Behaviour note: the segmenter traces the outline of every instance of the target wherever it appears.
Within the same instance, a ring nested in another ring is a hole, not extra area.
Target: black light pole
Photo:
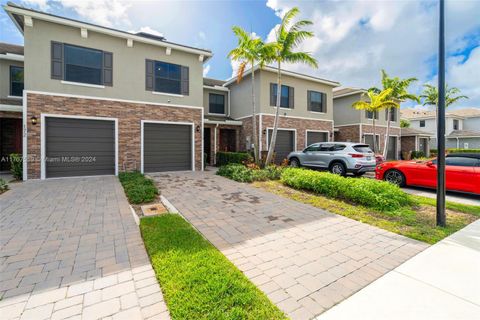
[[[437,195],[436,222],[437,226],[446,226],[445,199],[445,120],[445,29],[445,21],[444,17],[445,13],[445,0],[440,0],[439,7],[439,56],[438,79],[438,110],[437,141],[438,145],[437,170]]]

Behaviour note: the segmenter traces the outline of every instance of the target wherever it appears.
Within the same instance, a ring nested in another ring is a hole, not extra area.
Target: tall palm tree
[[[438,87],[428,84],[424,84],[424,88],[422,93],[419,97],[424,99],[423,105],[431,105],[437,108],[438,102]],[[455,87],[450,88],[446,84],[445,97],[445,106],[447,107],[460,100],[461,99],[468,99],[468,97],[464,95],[459,95],[461,91]]]
[[[361,100],[356,102],[352,104],[352,107],[358,110],[364,110],[368,112],[372,112],[374,114],[379,111],[384,109],[391,108],[398,108],[399,104],[395,101],[388,98],[392,91],[392,89],[388,88],[390,89],[383,90],[379,93],[377,93],[372,89],[368,90],[366,94],[365,93],[361,96],[368,98],[367,101]],[[373,123],[372,121],[373,129],[373,148],[374,154],[376,151],[376,133],[375,116],[373,116]]]
[[[272,160],[276,142],[281,102],[281,67],[282,63],[304,63],[316,68],[318,67],[316,59],[309,54],[310,53],[294,51],[304,40],[313,37],[313,32],[304,30],[303,28],[312,24],[312,22],[307,20],[292,21],[299,12],[299,8],[295,7],[285,13],[276,32],[276,38],[273,44],[273,50],[268,50],[269,54],[268,61],[276,63],[277,70],[277,85],[276,110],[273,131],[269,146],[267,157],[265,163],[267,166]]]
[[[382,86],[382,90],[391,89],[391,93],[387,97],[387,99],[396,101],[400,103],[405,101],[410,100],[420,103],[420,99],[415,95],[408,92],[408,87],[414,82],[418,80],[417,78],[410,78],[402,79],[398,77],[389,77],[385,70],[382,69],[382,81],[381,79]],[[390,133],[391,115],[390,115],[392,108],[386,109],[387,128],[385,136],[385,141],[383,149],[383,157],[386,158],[388,153],[388,144]],[[377,88],[371,88],[377,93],[381,92],[381,90]],[[398,109],[400,106],[398,103]]]
[[[227,56],[234,61],[239,61],[240,63],[237,73],[237,82],[239,83],[242,79],[247,65],[250,64],[251,68],[251,84],[252,106],[252,124],[253,130],[252,134],[254,154],[255,163],[259,163],[260,159],[259,154],[259,143],[257,131],[256,111],[255,90],[255,72],[254,68],[256,63],[259,63],[261,68],[265,62],[264,55],[265,57],[264,51],[266,50],[266,46],[260,38],[253,37],[253,35],[248,33],[240,27],[236,26],[232,27],[232,29],[238,40],[238,46],[231,50]]]

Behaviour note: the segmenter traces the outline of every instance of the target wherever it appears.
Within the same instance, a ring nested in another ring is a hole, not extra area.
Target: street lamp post
[[[446,193],[445,184],[445,16],[445,0],[440,0],[439,5],[439,56],[438,79],[438,114],[437,137],[438,148],[437,167],[437,196],[436,219],[436,225],[444,227],[446,224],[445,201],[445,191]]]

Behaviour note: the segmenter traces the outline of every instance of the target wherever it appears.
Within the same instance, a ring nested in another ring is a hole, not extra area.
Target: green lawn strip
[[[455,202],[447,201],[446,202],[446,208],[452,210],[456,211],[470,214],[475,215],[480,217],[480,206],[463,204]],[[415,196],[412,196],[417,202],[423,205],[436,206],[436,199],[427,197],[414,195]]]
[[[135,172],[123,172],[119,174],[119,179],[124,189],[126,195],[128,199],[131,204],[140,204],[152,202],[154,200],[155,200],[158,194],[158,190],[153,180],[147,178],[142,174],[137,171]]]
[[[162,288],[172,319],[286,319],[283,313],[220,252],[179,215],[173,214],[167,214],[159,216],[141,219],[140,228],[145,244],[158,280]]]
[[[344,201],[330,198],[316,194],[312,192],[294,189],[284,185],[278,181],[268,181],[266,182],[255,182],[253,185],[278,195],[304,203],[368,224],[417,240],[432,244],[437,242],[467,225],[478,218],[474,215],[466,213],[450,211],[447,214],[447,227],[444,228],[435,226],[435,210],[429,205],[420,204],[415,207],[407,206],[393,211],[383,212]]]

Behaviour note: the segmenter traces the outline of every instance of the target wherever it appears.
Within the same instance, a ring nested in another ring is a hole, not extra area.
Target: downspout
[[[230,106],[231,101],[230,94],[230,90],[228,90],[227,93],[228,98],[227,99],[228,103],[227,112],[227,117],[230,117],[231,105]]]
[[[260,112],[259,117],[259,140],[258,145],[260,157],[261,158],[262,147],[263,137],[263,128],[262,119],[262,115]]]
[[[214,128],[214,162],[213,160],[214,165],[216,165],[216,161],[217,147],[217,129],[219,125],[218,123],[217,123]]]

